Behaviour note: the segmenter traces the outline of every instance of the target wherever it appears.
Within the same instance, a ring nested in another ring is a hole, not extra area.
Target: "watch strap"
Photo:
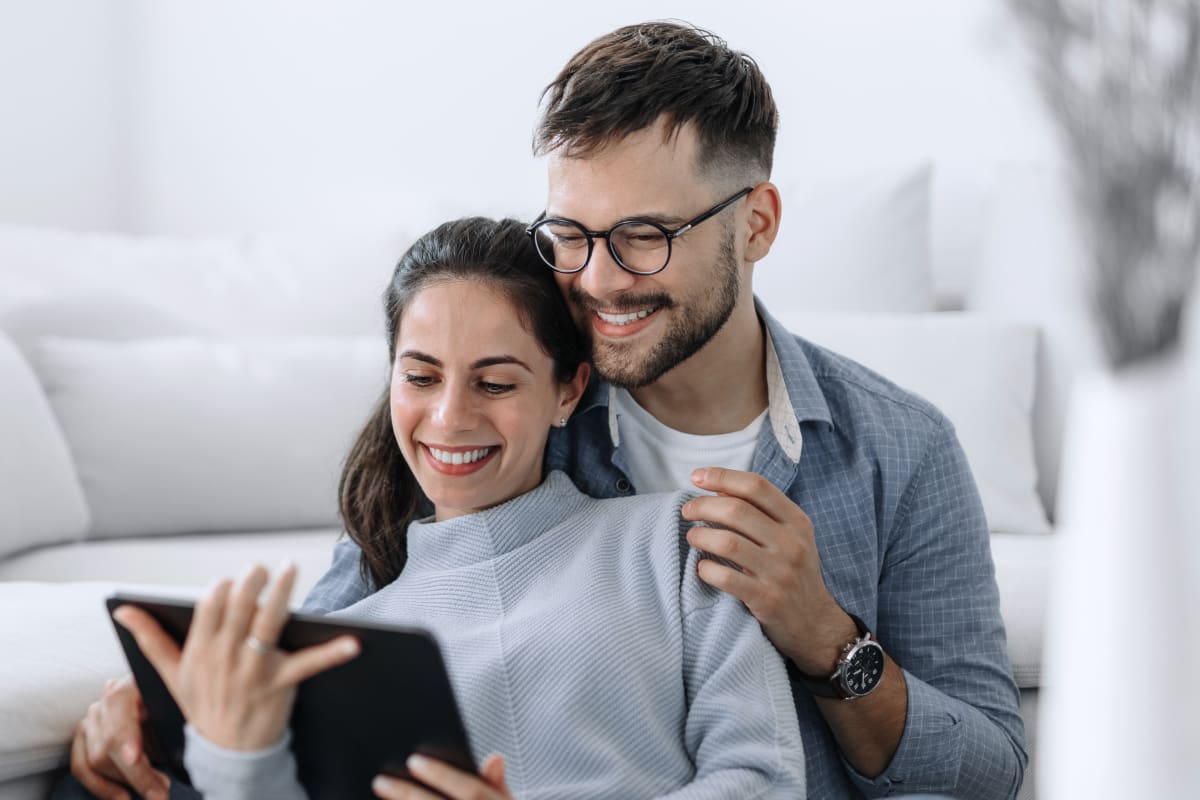
[[[826,676],[815,676],[802,672],[790,658],[785,658],[786,669],[791,680],[804,686],[809,692],[815,696],[838,699],[845,699],[851,695],[841,684],[840,676],[841,656],[847,649],[862,640],[871,637],[871,633],[863,621],[854,614],[846,612],[855,624],[857,631],[856,639],[848,644],[840,651],[830,675]]]

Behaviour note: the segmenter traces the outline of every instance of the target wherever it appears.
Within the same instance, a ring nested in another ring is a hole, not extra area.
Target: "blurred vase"
[[[1073,395],[1062,461],[1057,549],[1047,619],[1038,749],[1038,796],[1043,800],[1066,798],[1200,798],[1200,683],[1196,669],[1200,654],[1200,545],[1197,541],[1200,495],[1200,344],[1194,334],[1170,355],[1113,373],[1096,374],[1080,382]]]

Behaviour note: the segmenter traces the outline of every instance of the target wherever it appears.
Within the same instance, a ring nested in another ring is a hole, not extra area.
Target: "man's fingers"
[[[766,533],[779,524],[755,506],[739,498],[730,496],[700,496],[692,499],[683,505],[682,514],[685,519],[692,521],[702,521],[735,531],[758,545],[769,547],[772,543],[767,541]]]
[[[693,548],[734,563],[751,574],[756,574],[760,571],[759,566],[766,552],[760,545],[736,531],[727,530],[698,525],[689,529],[686,539]]]
[[[326,643],[301,650],[289,655],[279,670],[277,681],[278,685],[285,686],[297,685],[311,677],[348,661],[357,656],[361,649],[360,643],[353,636],[342,636]]]
[[[738,598],[753,612],[758,598],[759,584],[753,577],[711,559],[700,559],[697,568],[698,574],[701,580],[719,590]]]
[[[89,764],[86,740],[78,728],[71,744],[70,763],[71,773],[88,792],[101,800],[129,800],[130,794],[125,788],[103,776]]]
[[[142,609],[129,605],[117,607],[112,616],[124,627],[131,632],[141,651],[163,679],[169,690],[175,692],[175,680],[181,653],[179,646],[162,628],[157,621]]]
[[[718,467],[703,467],[693,471],[691,475],[694,484],[702,489],[722,495],[739,497],[757,508],[772,519],[782,522],[798,507],[781,491],[762,476],[751,472]]]
[[[140,748],[125,746],[113,759],[124,776],[126,782],[131,786],[146,800],[167,800],[169,793],[169,779],[165,774],[153,768],[145,754]],[[135,754],[135,758],[129,760],[130,756]]]

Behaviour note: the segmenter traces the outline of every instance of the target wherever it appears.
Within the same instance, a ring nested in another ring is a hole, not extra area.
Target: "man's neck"
[[[745,428],[768,406],[765,367],[765,336],[752,301],[739,304],[725,326],[699,352],[669,371],[654,383],[630,392],[639,405],[668,427],[686,433],[704,435],[727,433]]]

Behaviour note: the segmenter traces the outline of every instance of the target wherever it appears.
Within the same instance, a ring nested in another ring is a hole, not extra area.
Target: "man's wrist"
[[[787,665],[790,679],[802,686],[815,697],[845,700],[851,700],[864,697],[872,693],[879,685],[885,673],[887,658],[882,648],[864,622],[856,616],[847,614],[855,628],[852,637],[843,643],[831,669],[814,673],[801,671],[790,659]]]
[[[834,605],[834,611],[827,616],[812,644],[805,652],[792,654],[789,660],[799,672],[809,675],[827,676],[832,674],[836,667],[838,658],[847,643],[855,641],[858,630],[853,618],[839,606]]]

